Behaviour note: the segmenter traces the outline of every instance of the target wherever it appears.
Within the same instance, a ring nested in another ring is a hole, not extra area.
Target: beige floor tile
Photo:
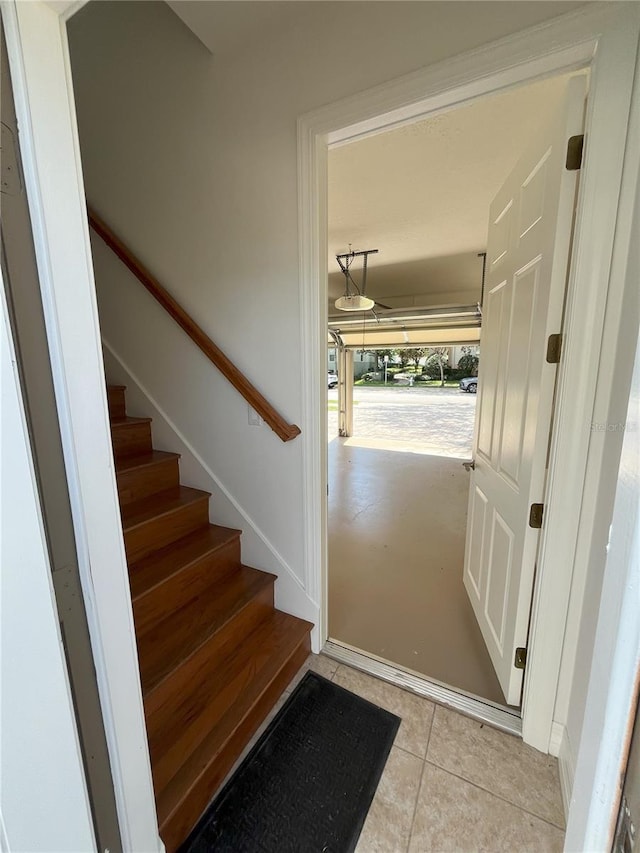
[[[332,681],[379,706],[388,710],[400,717],[402,721],[395,741],[395,745],[421,758],[425,756],[434,709],[434,704],[427,700],[356,670],[340,665]]]
[[[285,690],[285,694],[289,694],[302,678],[309,670],[315,672],[329,680],[332,680],[338,667],[338,663],[322,654],[310,654],[300,670],[296,674]]]
[[[427,763],[422,780],[409,849],[410,853],[458,851],[486,851],[492,853],[560,853],[563,848],[564,833],[556,827],[529,814],[480,788]]]
[[[493,793],[559,827],[564,827],[564,814],[556,759],[535,750],[516,738],[442,707],[436,708],[428,749],[427,760]]]
[[[421,759],[398,748],[392,748],[365,823],[355,853],[406,853],[408,845],[418,791],[424,763]]]

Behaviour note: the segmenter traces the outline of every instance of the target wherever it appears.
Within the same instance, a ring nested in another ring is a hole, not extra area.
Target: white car
[[[460,380],[459,385],[460,389],[469,393],[477,394],[477,384],[478,380],[477,377],[467,377]]]
[[[337,386],[339,381],[337,375],[332,373],[328,373],[328,388],[332,388]]]

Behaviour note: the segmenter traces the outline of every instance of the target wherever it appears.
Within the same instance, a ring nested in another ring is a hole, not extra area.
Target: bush
[[[441,377],[439,364],[436,360],[428,361],[423,370],[423,376],[425,376],[429,379],[440,379]],[[445,367],[445,377],[446,375],[446,365]]]
[[[460,378],[476,376],[478,372],[479,356],[468,353],[459,358],[458,369],[464,373]]]
[[[451,380],[458,380],[473,375],[460,368],[445,368],[445,378]]]

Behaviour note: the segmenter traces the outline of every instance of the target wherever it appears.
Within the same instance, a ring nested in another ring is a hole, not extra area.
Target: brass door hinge
[[[515,652],[514,665],[515,668],[524,670],[526,665],[527,649],[523,647],[518,647]]]
[[[553,334],[549,336],[547,344],[546,361],[550,364],[556,364],[560,362],[563,334]]]
[[[529,526],[534,529],[540,529],[542,526],[544,506],[542,503],[535,503],[530,506]]]
[[[567,143],[566,162],[566,169],[571,171],[580,169],[582,163],[584,143],[584,134],[581,134],[570,137]]]

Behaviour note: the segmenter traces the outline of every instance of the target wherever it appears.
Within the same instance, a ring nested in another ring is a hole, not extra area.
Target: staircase
[[[122,522],[129,572],[140,670],[160,834],[169,853],[185,839],[251,737],[310,652],[310,624],[274,609],[273,587],[276,576],[241,565],[240,531],[209,524],[209,493],[179,485],[178,454],[153,450],[150,419],[127,417],[124,386],[108,386],[108,400]]]

